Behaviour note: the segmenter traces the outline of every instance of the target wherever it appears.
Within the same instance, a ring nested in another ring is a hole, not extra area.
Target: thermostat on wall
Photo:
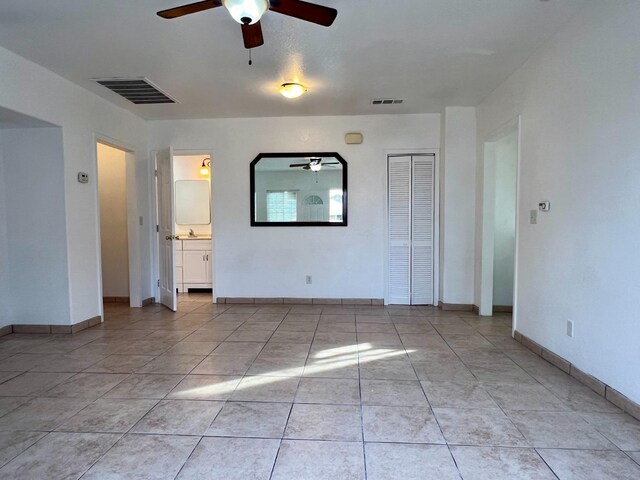
[[[81,183],[85,184],[89,182],[89,178],[88,173],[84,172],[78,172],[78,182]]]
[[[363,142],[363,137],[362,133],[354,132],[350,133],[345,134],[345,143],[348,144],[362,144]]]

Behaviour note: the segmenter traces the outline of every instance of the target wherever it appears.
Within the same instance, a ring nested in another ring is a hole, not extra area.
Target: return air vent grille
[[[402,99],[399,99],[385,98],[383,99],[373,99],[371,102],[372,105],[394,105],[401,104],[406,100]]]
[[[145,79],[132,79],[110,78],[108,79],[96,79],[95,81],[101,85],[111,90],[135,104],[166,104],[177,103]]]

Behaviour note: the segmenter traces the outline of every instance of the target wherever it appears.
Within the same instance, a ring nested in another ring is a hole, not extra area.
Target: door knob
[[[165,240],[169,241],[173,239],[174,238],[170,235],[168,236],[167,237],[166,235]]]

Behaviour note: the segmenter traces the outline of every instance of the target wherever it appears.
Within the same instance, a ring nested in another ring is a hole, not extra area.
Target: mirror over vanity
[[[175,213],[176,223],[178,226],[203,225],[208,225],[211,223],[210,206],[210,189],[208,180],[175,180]]]
[[[251,226],[347,226],[347,163],[337,152],[312,152],[308,153],[260,153],[250,165]]]

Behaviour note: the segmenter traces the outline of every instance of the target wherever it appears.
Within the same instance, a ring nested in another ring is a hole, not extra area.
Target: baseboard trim
[[[493,311],[497,313],[513,313],[513,306],[505,305],[494,305],[493,307]]]
[[[223,304],[281,304],[304,305],[325,305],[364,306],[384,306],[384,299],[356,298],[302,298],[280,297],[216,297],[216,303]]]
[[[130,297],[126,296],[127,297],[123,296],[122,297],[118,296],[112,296],[108,297],[103,297],[103,303],[130,303]]]
[[[152,304],[155,303],[155,297],[150,297],[143,300],[142,301],[142,306],[144,307]]]
[[[597,378],[584,372],[568,361],[560,356],[552,352],[526,336],[515,330],[513,338],[517,341],[537,355],[565,372],[581,383],[589,388],[599,395],[608,400],[619,408],[640,421],[640,405]]]
[[[73,334],[102,323],[102,316],[96,316],[72,325],[41,325],[19,324],[10,325],[0,328],[0,337],[13,333],[20,334]]]
[[[439,300],[438,306],[441,310],[446,311],[474,311],[474,304],[458,304],[444,303]]]

